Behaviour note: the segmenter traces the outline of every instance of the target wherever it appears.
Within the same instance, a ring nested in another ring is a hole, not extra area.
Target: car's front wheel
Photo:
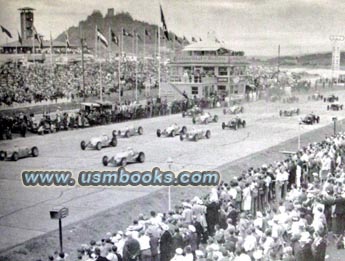
[[[137,162],[143,163],[145,160],[145,154],[142,152],[140,152],[137,159],[139,161]]]
[[[97,150],[101,150],[102,146],[101,142],[97,142],[96,147]]]
[[[19,154],[16,152],[14,152],[12,156],[12,160],[14,161],[18,161],[19,157]]]
[[[102,162],[104,166],[107,166],[108,164],[108,158],[109,157],[105,156],[102,158]]]
[[[140,127],[138,129],[138,134],[141,135],[143,134],[143,129],[144,128]]]
[[[85,141],[81,141],[81,144],[80,145],[82,150],[85,150],[86,148],[86,142]]]
[[[118,146],[117,145],[117,140],[116,136],[114,136],[111,141],[110,145],[114,147]]]
[[[125,158],[123,158],[120,163],[121,166],[124,167],[127,165],[127,159]]]
[[[205,135],[208,140],[211,136],[211,134],[210,130],[207,130],[206,133],[206,135]]]
[[[33,148],[32,146],[31,153],[33,157],[37,157],[39,154],[38,148],[35,146]]]

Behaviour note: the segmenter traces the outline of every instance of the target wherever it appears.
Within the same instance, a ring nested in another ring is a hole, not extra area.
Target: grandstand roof
[[[224,49],[229,50],[228,45],[227,47],[225,43],[216,42],[215,40],[207,40],[209,39],[202,41],[193,43],[189,45],[185,46],[186,47],[182,50],[185,51],[216,51],[220,49]]]

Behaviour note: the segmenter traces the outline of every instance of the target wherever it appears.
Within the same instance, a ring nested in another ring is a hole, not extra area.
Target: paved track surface
[[[70,216],[64,220],[64,225],[73,223],[120,204],[147,195],[160,188],[151,187],[97,188],[64,187],[28,188],[23,186],[20,173],[24,170],[69,170],[73,172],[75,179],[81,170],[108,170],[112,167],[103,167],[101,161],[102,155],[111,155],[130,147],[144,151],[146,155],[146,160],[144,164],[132,164],[127,166],[127,170],[150,170],[154,167],[159,167],[164,170],[168,170],[167,160],[170,156],[174,160],[173,171],[188,170],[213,170],[222,165],[247,156],[253,153],[263,150],[304,133],[331,124],[333,115],[343,120],[344,116],[344,111],[332,112],[326,111],[326,103],[321,101],[315,102],[308,102],[306,97],[301,97],[299,104],[266,103],[262,101],[245,105],[245,113],[239,116],[247,121],[247,127],[236,131],[230,130],[222,130],[220,122],[228,120],[234,116],[223,114],[221,109],[215,109],[210,112],[219,115],[219,122],[197,127],[211,130],[211,140],[204,139],[197,142],[180,141],[178,137],[172,138],[156,138],[156,128],[164,128],[174,122],[189,128],[193,127],[190,117],[182,118],[181,114],[169,116],[71,131],[42,136],[35,136],[0,142],[0,148],[9,148],[15,145],[39,146],[40,157],[22,159],[17,162],[0,162],[0,251],[10,248],[32,238],[56,229],[56,221],[50,220],[49,209],[62,204],[70,209]],[[128,139],[118,139],[118,146],[114,148],[107,148],[100,151],[90,150],[84,151],[80,150],[80,141],[103,133],[111,135],[112,130],[121,128],[129,125],[142,126],[144,130],[144,136],[135,136]],[[299,107],[302,115],[312,111],[321,116],[321,122],[317,125],[299,127],[298,122],[299,116],[289,117],[279,117],[279,110],[293,107]],[[341,101],[345,101],[345,92],[337,91]],[[337,129],[345,129],[340,125]]]

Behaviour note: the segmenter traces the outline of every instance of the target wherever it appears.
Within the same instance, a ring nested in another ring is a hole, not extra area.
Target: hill
[[[145,29],[149,32],[150,36],[146,36],[145,41],[145,56],[152,56],[155,51],[157,44],[155,44],[157,40],[157,25],[150,24],[142,21],[134,20],[130,14],[122,12],[115,15],[112,11],[114,9],[109,9],[107,14],[104,16],[100,11],[96,10],[84,20],[79,22],[79,25],[70,27],[67,31],[69,36],[70,43],[74,45],[80,45],[80,35],[83,35],[89,48],[95,48],[95,35],[96,25],[102,32],[109,41],[109,29],[110,27],[119,39],[122,34],[123,27],[128,32],[133,34],[133,31],[137,32],[140,36],[141,39],[138,39],[138,50],[139,54],[143,54],[144,45],[144,41],[143,41]],[[175,49],[180,49],[184,46],[178,42],[182,42],[182,38],[176,36],[173,32],[169,32],[169,39],[175,39],[175,35],[178,40],[173,41],[161,40],[161,48],[162,52],[169,52],[175,44]],[[128,53],[132,53],[135,48],[133,44],[134,37],[123,36],[123,40],[124,52]],[[63,32],[55,39],[59,41],[65,41],[66,37],[65,31]],[[112,43],[111,48],[113,52],[119,52],[119,47]],[[161,39],[163,34],[161,29]],[[186,40],[184,44],[188,43]]]
[[[310,54],[298,56],[284,56],[280,57],[280,65],[283,66],[290,66],[311,67],[326,68],[330,68],[332,59],[332,54],[331,52],[327,52],[325,53],[320,53]],[[270,65],[275,66],[277,65],[277,57],[273,58],[272,58],[265,60],[260,60],[263,62]],[[341,67],[345,67],[345,52],[341,52]]]

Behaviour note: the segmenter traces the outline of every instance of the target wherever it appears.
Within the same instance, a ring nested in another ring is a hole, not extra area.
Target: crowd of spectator
[[[180,261],[250,261],[254,260],[269,261],[325,261],[328,242],[333,240],[338,248],[344,248],[345,214],[345,133],[340,133],[334,136],[327,137],[321,142],[312,143],[281,161],[246,170],[238,176],[227,181],[222,181],[220,185],[211,189],[210,193],[203,197],[199,196],[183,201],[172,210],[162,213],[151,212],[141,214],[124,231],[108,232],[100,241],[92,240],[87,244],[82,244],[77,251],[79,260],[90,261],[143,260]],[[55,257],[51,256],[49,260],[70,260],[57,252]]]
[[[0,65],[0,106],[3,104],[10,105],[17,103],[35,103],[45,101],[54,101],[60,98],[69,98],[73,100],[78,97],[99,97],[101,84],[104,94],[109,94],[119,91],[118,60],[107,60],[101,62],[89,61],[85,63],[84,69],[85,89],[82,84],[82,67],[80,62],[62,63],[58,63],[51,66],[49,62],[45,63],[26,64],[10,62]],[[122,60],[121,65],[120,83],[122,91],[134,89],[137,81],[138,91],[142,92],[148,85],[151,89],[157,87],[157,67],[153,60],[140,60],[137,62],[129,60]],[[166,67],[162,64],[161,73],[164,78],[166,71]]]

